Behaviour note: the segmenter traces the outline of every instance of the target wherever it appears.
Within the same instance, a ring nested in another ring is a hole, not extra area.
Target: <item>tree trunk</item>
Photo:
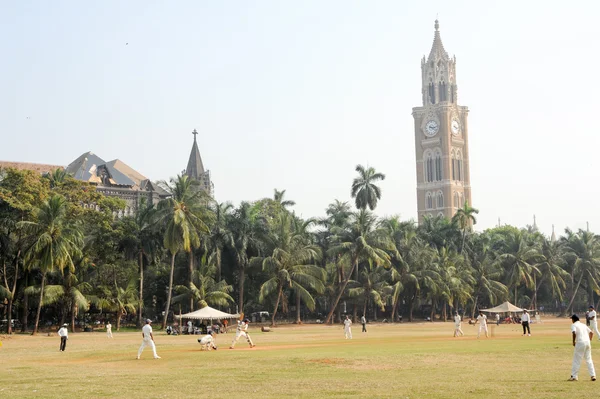
[[[121,320],[123,314],[121,310],[118,310],[116,313],[117,320],[116,321],[116,331],[118,332],[120,330]]]
[[[443,303],[442,316],[442,321],[445,322],[447,321],[447,303],[445,302]]]
[[[398,303],[398,299],[396,298],[393,302],[392,306],[391,321],[393,323],[395,322],[396,318],[397,307]]]
[[[373,319],[376,323],[377,319],[377,306],[374,302],[373,307],[373,317],[374,315]]]
[[[333,302],[330,310],[327,316],[325,323],[328,324],[332,324],[332,317],[335,310],[342,296],[349,281],[349,277],[344,279],[334,302]],[[356,268],[357,267],[357,263],[358,262],[354,261],[353,266],[348,276],[352,276],[352,274]]]
[[[411,298],[410,302],[409,300],[409,322],[412,322],[413,320],[413,314],[414,302],[414,298]]]
[[[279,304],[282,294],[282,284],[279,284],[278,293],[274,309],[272,316],[271,324],[271,328],[275,326],[275,318],[278,308]]]
[[[567,307],[568,313],[572,313],[573,311],[572,307],[576,296],[583,277],[583,273],[582,273],[574,290],[573,295]]]
[[[39,302],[35,320],[34,329],[32,333],[32,335],[36,335],[38,331],[38,328],[41,311],[42,304],[43,300],[43,296],[45,284],[45,280],[46,274],[45,271],[42,276],[42,280],[41,284]]]
[[[28,295],[24,293],[23,306],[22,326],[21,331],[23,333],[27,331],[28,319],[28,314],[29,310],[28,305]],[[24,286],[27,286],[28,282],[26,279],[26,285]]]
[[[239,273],[238,290],[239,299],[238,302],[238,313],[242,314],[243,313],[244,305],[244,294],[245,272],[245,265],[240,265]]]
[[[478,296],[476,296],[473,302],[473,305],[471,313],[471,318],[474,318],[475,314],[475,311],[477,306]]]
[[[77,308],[74,300],[72,301],[71,312],[71,328],[72,332],[75,332],[75,317],[77,310]]]
[[[353,320],[352,322],[356,324],[358,322],[357,315],[357,305],[355,302],[353,305]]]
[[[143,326],[142,316],[143,306],[143,292],[144,278],[143,257],[143,253],[142,249],[139,253],[138,258],[140,275],[139,288],[139,301],[138,316],[137,327],[140,328]]]
[[[517,294],[518,294],[517,292],[518,286],[519,285],[515,284],[514,295],[515,293],[514,305],[517,306],[518,306]]]
[[[8,322],[7,329],[7,334],[11,335],[12,333],[12,314],[13,300],[11,297],[8,301],[8,311],[7,309],[8,314],[7,318]]]
[[[189,254],[189,285],[190,291],[191,293],[193,282],[194,262],[194,253],[193,248],[191,248]],[[194,299],[193,294],[190,298],[190,312],[194,311]]]
[[[67,303],[66,306],[61,306],[61,315],[59,324],[61,327],[64,323],[65,325],[65,320],[67,316],[68,312],[65,308],[69,306],[68,305]]]
[[[300,297],[296,292],[296,324],[302,324],[301,317],[300,307],[301,305]]]
[[[536,282],[536,277],[534,274],[534,283],[535,289],[534,294],[530,307],[533,309],[537,309],[537,295],[538,291],[541,286],[543,281],[543,277],[541,278],[539,283]]]
[[[174,271],[176,252],[172,254],[171,266],[169,284],[168,293],[165,310],[165,314],[163,318],[162,329],[166,329],[166,326],[170,308],[170,305],[172,294],[173,283]]]
[[[221,270],[221,259],[222,253],[221,249],[217,243],[215,254],[215,258],[217,268],[216,273],[216,280],[217,282],[221,281],[221,277],[222,273]]]
[[[363,307],[363,311],[362,316],[366,317],[367,315],[367,299],[365,299],[364,302]]]
[[[466,229],[467,228],[463,229],[462,241],[460,254],[462,255],[464,250],[464,248],[466,237]]]

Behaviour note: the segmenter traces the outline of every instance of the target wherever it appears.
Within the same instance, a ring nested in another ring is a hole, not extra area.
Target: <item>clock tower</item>
[[[422,82],[422,106],[413,108],[412,114],[414,118],[416,158],[418,214],[419,223],[422,223],[425,217],[443,216],[450,219],[466,202],[472,206],[469,167],[467,107],[457,105],[456,57],[450,58],[445,50],[441,40],[438,21],[436,19],[433,45],[427,58],[423,57],[421,62]]]

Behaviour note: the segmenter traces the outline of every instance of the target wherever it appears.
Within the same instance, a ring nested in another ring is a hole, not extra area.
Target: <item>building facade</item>
[[[469,166],[467,107],[458,105],[456,70],[456,57],[450,58],[442,43],[438,22],[436,19],[433,45],[427,58],[423,57],[421,62],[422,80],[422,106],[413,108],[415,139],[417,184],[418,218],[420,224],[427,217],[443,216],[450,219],[465,203],[472,205]]]

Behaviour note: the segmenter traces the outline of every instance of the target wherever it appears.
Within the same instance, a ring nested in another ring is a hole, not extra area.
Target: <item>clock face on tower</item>
[[[434,120],[430,120],[426,123],[425,127],[424,132],[426,136],[431,137],[435,136],[439,130],[439,124]]]
[[[455,136],[459,134],[461,129],[460,128],[460,124],[458,120],[454,119],[453,119],[451,123],[451,130],[452,132]]]

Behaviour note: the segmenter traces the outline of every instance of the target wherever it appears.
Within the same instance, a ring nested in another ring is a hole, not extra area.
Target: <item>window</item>
[[[456,180],[456,156],[455,151],[453,148],[451,152],[452,171],[452,180]]]
[[[446,93],[447,88],[445,82],[443,81],[441,81],[439,85],[439,98],[440,102],[447,101],[447,91]]]
[[[426,209],[433,209],[433,197],[431,193],[432,192],[427,192],[426,195]]]
[[[457,151],[456,158],[456,179],[454,180],[463,181],[463,168],[462,153],[459,151]]]
[[[429,85],[429,99],[431,104],[435,104],[435,89],[434,84],[430,82]]]
[[[424,154],[424,164],[425,182],[433,182],[434,180],[434,168],[433,153],[429,150],[427,150]]]
[[[460,193],[456,192],[454,194],[454,207],[456,208],[460,208],[459,202],[460,202],[459,194]]]
[[[444,200],[443,193],[440,191],[439,190],[436,197],[437,207],[438,209],[442,209],[444,206]]]
[[[442,159],[441,150],[437,149],[435,155],[435,181],[441,181],[442,179]]]

